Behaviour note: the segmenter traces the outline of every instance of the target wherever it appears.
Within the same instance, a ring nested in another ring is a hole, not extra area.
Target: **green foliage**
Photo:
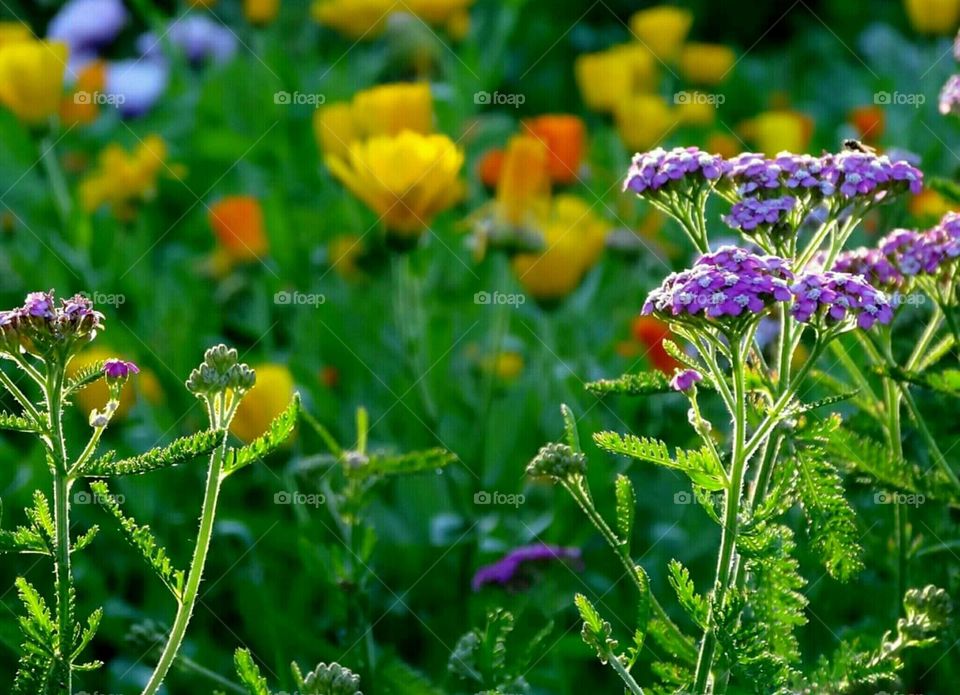
[[[585,385],[586,390],[599,396],[615,394],[633,396],[669,393],[673,391],[669,384],[669,378],[660,371],[648,371],[639,373],[625,374],[615,379],[604,379],[591,382]]]
[[[535,657],[536,651],[552,630],[553,624],[549,624],[530,640],[520,658],[508,658],[514,651],[508,649],[508,639],[514,628],[514,615],[509,612],[498,608],[488,612],[484,627],[470,630],[458,640],[448,660],[448,671],[461,679],[472,683],[471,687],[483,691],[510,693],[526,688],[521,677]]]
[[[798,498],[807,519],[809,532],[813,546],[831,576],[845,582],[854,576],[863,568],[862,549],[854,511],[845,497],[841,475],[827,459],[824,451],[814,448],[806,448],[798,451],[795,458],[798,475]]]
[[[77,471],[78,475],[89,477],[114,477],[141,474],[175,466],[211,452],[223,442],[224,433],[213,430],[208,430],[176,439],[167,446],[154,448],[142,454],[116,461],[116,453],[111,451],[98,458],[89,460]]]
[[[165,549],[159,545],[147,525],[140,526],[131,518],[126,516],[105,482],[95,481],[90,484],[97,502],[113,515],[119,523],[121,531],[128,543],[140,552],[145,561],[154,571],[158,577],[178,600],[182,595],[185,576],[184,571],[175,569]]]
[[[951,368],[934,371],[912,371],[897,367],[895,368],[884,368],[881,373],[895,380],[912,384],[955,398],[960,396],[960,369]]]
[[[292,666],[295,682],[301,695],[362,695],[360,688],[360,678],[350,670],[335,663],[326,664],[321,662],[311,671],[304,676],[295,662]]]
[[[681,471],[688,475],[693,483],[711,491],[723,490],[727,484],[726,474],[720,462],[706,446],[696,451],[677,449],[675,457],[671,457],[668,446],[661,441],[644,437],[639,437],[631,434],[621,435],[614,432],[606,431],[593,434],[593,439],[600,448],[609,452]]]
[[[104,359],[96,361],[84,366],[77,370],[72,377],[67,380],[64,391],[65,398],[69,398],[73,393],[96,381],[104,376],[103,368],[105,363]]]
[[[676,593],[680,604],[696,625],[702,629],[706,629],[709,609],[709,605],[706,599],[697,592],[687,569],[677,559],[672,559],[668,566],[669,571],[668,580]]]
[[[582,454],[582,451],[576,419],[572,410],[567,404],[561,404],[561,412],[564,424],[564,432],[565,442],[574,453]]]
[[[42,597],[28,581],[22,577],[18,577],[16,581],[19,596],[26,610],[26,615],[17,618],[24,638],[22,645],[22,652],[12,691],[13,695],[55,695],[63,691],[70,665],[62,656],[62,652],[60,636],[50,610]]]
[[[26,417],[9,413],[0,410],[0,429],[23,432],[36,432],[40,431],[35,423]]]
[[[578,593],[575,597],[574,601],[583,622],[581,635],[585,643],[593,648],[601,662],[605,664],[612,658],[616,658],[615,654],[618,644],[612,636],[612,629],[610,623],[602,619],[599,613],[586,596]]]
[[[358,457],[354,459],[345,456],[344,467],[345,473],[348,477],[360,480],[397,475],[406,475],[440,469],[457,461],[456,455],[444,449],[435,448],[422,451],[394,455],[384,454],[373,454],[368,457]]]
[[[234,658],[234,663],[237,674],[242,684],[250,695],[271,695],[266,679],[262,675],[249,650],[243,648],[239,648],[235,651]]]
[[[25,509],[28,522],[28,526],[18,526],[12,531],[0,530],[0,553],[10,552],[14,553],[31,554],[53,555],[55,544],[55,534],[53,521],[47,500],[41,491],[35,490],[33,496],[34,505]]]
[[[616,479],[615,486],[617,526],[621,542],[629,552],[635,514],[636,498],[633,486],[629,478],[623,474],[619,474]]]
[[[382,692],[386,695],[446,695],[444,691],[432,683],[421,673],[413,668],[403,660],[391,654],[387,654],[378,659],[376,680],[381,684]]]
[[[249,444],[233,450],[224,467],[224,477],[231,474],[255,461],[262,459],[282,446],[294,431],[301,409],[301,400],[299,394],[294,395],[289,405],[271,423],[266,432]]]

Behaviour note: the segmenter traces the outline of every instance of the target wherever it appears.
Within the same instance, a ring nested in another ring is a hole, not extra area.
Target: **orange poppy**
[[[631,324],[631,332],[635,340],[646,347],[646,358],[654,368],[666,374],[671,374],[679,365],[677,361],[667,353],[663,346],[663,340],[672,339],[672,334],[667,324],[652,316],[637,316]]]
[[[584,151],[586,130],[583,122],[579,117],[565,114],[547,114],[523,121],[526,130],[546,145],[548,153],[548,170],[551,178],[555,183],[570,184],[576,181]]]
[[[246,261],[258,259],[268,251],[268,244],[264,229],[263,211],[258,200],[249,196],[240,195],[225,197],[210,207],[208,214],[209,222],[221,245],[232,259]]]

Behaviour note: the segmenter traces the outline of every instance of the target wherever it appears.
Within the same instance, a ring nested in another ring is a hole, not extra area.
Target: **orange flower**
[[[676,360],[666,352],[663,346],[663,340],[672,339],[672,334],[667,324],[652,316],[637,316],[631,324],[631,332],[635,340],[643,345],[646,349],[646,358],[654,368],[666,374],[672,374],[675,368],[679,366]]]
[[[548,171],[553,182],[561,184],[570,184],[577,180],[579,167],[583,156],[585,136],[585,125],[581,119],[573,115],[557,114],[549,114],[524,121],[525,128],[536,138],[545,144],[548,152]]]
[[[883,135],[885,127],[885,112],[880,106],[874,105],[863,105],[852,110],[849,116],[849,121],[857,130],[861,139],[867,141],[875,142]]]
[[[521,225],[533,218],[538,220],[549,200],[550,188],[547,149],[543,142],[527,135],[518,135],[511,138],[508,144],[497,185],[496,198],[499,214],[506,223],[513,225]]]
[[[244,15],[250,23],[261,25],[271,23],[276,17],[279,10],[280,0],[244,0],[243,9]]]
[[[706,144],[706,150],[711,153],[715,153],[727,158],[732,158],[744,149],[740,141],[732,135],[721,132],[717,132],[710,135]]]
[[[101,60],[93,60],[80,70],[72,93],[61,101],[60,114],[61,120],[68,125],[84,125],[93,122],[99,114],[99,107],[91,95],[104,92],[106,69],[106,63]]]
[[[240,195],[225,197],[210,207],[208,214],[209,223],[222,247],[233,260],[246,261],[258,259],[268,251],[268,244],[264,229],[263,213],[259,201],[252,197]]]
[[[483,185],[489,188],[496,187],[501,175],[505,154],[503,149],[495,148],[484,153],[477,165],[477,174]]]
[[[908,210],[912,216],[925,220],[939,220],[948,212],[954,210],[957,206],[948,200],[936,190],[929,188],[924,188],[920,194],[910,197],[908,203]]]

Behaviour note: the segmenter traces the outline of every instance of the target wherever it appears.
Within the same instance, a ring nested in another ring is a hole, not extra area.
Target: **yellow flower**
[[[466,38],[469,32],[470,26],[470,17],[468,12],[464,10],[453,14],[446,23],[446,30],[449,36],[455,41],[460,41]]]
[[[253,388],[244,396],[230,425],[230,431],[241,440],[249,442],[264,433],[272,422],[289,404],[294,394],[294,379],[287,367],[281,364],[269,363],[255,366],[256,382]]]
[[[602,252],[609,226],[606,221],[596,215],[589,204],[576,196],[566,194],[555,197],[549,216],[542,228],[544,247],[542,251],[515,255],[512,261],[512,269],[526,292],[541,300],[553,300],[561,298],[575,289],[584,275],[596,262]]]
[[[412,13],[428,24],[440,25],[447,24],[465,12],[474,0],[407,0],[400,2],[393,0],[314,0],[310,10],[314,20],[351,38],[368,40],[378,37],[385,28],[391,14],[405,12]]]
[[[636,12],[630,19],[629,23],[631,31],[635,38],[650,49],[660,60],[669,61],[675,58],[680,47],[686,38],[693,21],[692,13],[684,9],[672,6],[660,5]]]
[[[930,188],[925,188],[920,194],[910,197],[908,203],[908,210],[912,216],[925,220],[940,220],[946,213],[955,209],[956,205],[947,199],[940,193],[934,189]]]
[[[354,122],[352,105],[345,103],[337,103],[322,107],[314,111],[313,120],[313,126],[315,137],[323,153],[343,157],[347,156],[350,144],[359,137]]]
[[[458,176],[464,160],[464,154],[451,139],[444,135],[425,135],[405,130],[395,136],[376,136],[362,142],[353,143],[346,158],[327,154],[325,161],[332,174],[375,213],[382,218],[388,230],[406,236],[416,236],[423,232],[435,215],[452,206],[461,198],[463,188]]]
[[[163,393],[156,375],[148,369],[141,369],[140,373],[129,381],[122,391],[115,417],[122,417],[127,414],[140,397],[145,397],[150,404],[162,401]],[[76,400],[82,414],[87,415],[94,409],[102,410],[109,399],[109,390],[104,380],[100,379],[88,385],[76,393]],[[95,345],[74,357],[67,367],[67,376],[72,378],[82,369],[98,362],[119,356],[104,346]]]
[[[501,222],[515,226],[524,225],[540,219],[546,210],[550,194],[549,164],[547,146],[540,140],[530,135],[515,135],[509,141],[500,170],[496,193],[496,210]]]
[[[685,97],[676,101],[675,115],[678,122],[685,125],[708,126],[713,124],[716,114],[716,107],[711,99],[711,95],[693,91],[679,93]]]
[[[28,41],[32,40],[32,33],[30,29],[26,24],[16,21],[0,21],[0,48],[6,45],[19,42]]]
[[[509,350],[505,350],[500,352],[483,357],[480,362],[480,365],[483,370],[491,373],[499,379],[503,381],[513,381],[520,375],[524,367],[524,360],[522,355],[515,351]]]
[[[694,43],[685,44],[681,52],[679,65],[682,75],[688,80],[695,83],[709,85],[716,85],[723,81],[732,69],[736,61],[736,56],[732,49],[722,44]]]
[[[584,101],[590,109],[603,112],[611,111],[627,95],[650,90],[655,84],[657,76],[657,67],[653,55],[642,46],[634,44],[623,44],[598,53],[582,54],[575,60],[575,76]]]
[[[433,103],[429,85],[425,82],[384,84],[359,92],[353,97],[352,110],[357,130],[365,137],[377,135],[396,135],[405,130],[426,134],[433,131]]]
[[[676,122],[676,117],[662,97],[650,94],[641,94],[621,100],[614,112],[615,122],[621,138],[629,150],[644,151],[652,148],[662,140]]]
[[[276,17],[279,10],[280,0],[244,0],[243,11],[246,18],[249,23],[262,25],[271,23]]]
[[[741,130],[745,136],[755,144],[758,149],[769,156],[773,156],[784,150],[797,153],[806,152],[812,132],[812,124],[808,116],[798,112],[787,110],[777,110],[762,113],[745,123]]]
[[[904,0],[904,4],[910,23],[917,32],[932,34],[949,34],[956,30],[960,17],[960,0]]]
[[[166,144],[159,135],[148,135],[130,154],[117,144],[108,145],[100,154],[97,168],[80,183],[80,199],[85,209],[92,212],[104,205],[109,205],[120,218],[129,215],[135,202],[152,198],[155,194],[158,176],[164,169],[178,175],[178,167],[172,167],[166,164],[167,152]]]
[[[26,123],[38,124],[58,112],[63,89],[64,71],[67,63],[68,49],[64,43],[29,40],[23,41],[16,40],[0,48],[0,102]]]

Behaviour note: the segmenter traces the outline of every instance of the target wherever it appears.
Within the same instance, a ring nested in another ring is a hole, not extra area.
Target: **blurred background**
[[[542,444],[560,437],[560,403],[574,409],[584,441],[598,429],[630,430],[683,446],[692,439],[682,399],[599,398],[584,391],[584,382],[644,369],[673,370],[662,325],[636,317],[647,291],[691,256],[685,241],[659,214],[620,191],[632,153],[659,146],[696,145],[719,153],[837,150],[846,137],[913,158],[928,175],[954,180],[960,161],[960,125],[937,109],[941,86],[957,68],[951,46],[960,21],[960,0],[921,0],[645,3],[620,0],[215,1],[88,0],[67,3],[2,0],[0,34],[0,304],[15,307],[27,291],[86,292],[106,315],[106,329],[84,361],[117,355],[143,368],[105,440],[123,453],[139,451],[204,427],[203,411],[182,385],[206,347],[221,340],[235,346],[260,378],[233,430],[240,440],[255,437],[298,389],[308,410],[346,448],[356,447],[355,408],[369,409],[372,448],[403,452],[443,446],[458,458],[442,472],[390,477],[357,503],[363,537],[345,544],[339,514],[328,504],[291,504],[279,493],[340,494],[320,437],[302,425],[289,447],[226,484],[205,581],[184,652],[189,661],[231,681],[233,649],[248,646],[276,688],[290,688],[289,662],[337,661],[362,673],[365,693],[474,692],[480,688],[446,669],[459,638],[497,606],[517,616],[511,653],[546,628],[545,640],[516,668],[533,693],[614,692],[618,684],[581,641],[572,596],[586,592],[627,641],[636,598],[611,553],[563,491],[527,479],[523,469]],[[74,504],[77,525],[103,527],[95,546],[75,560],[81,614],[103,604],[107,614],[94,650],[108,666],[77,679],[87,692],[137,693],[152,667],[150,652],[135,636],[170,621],[174,605],[96,505]],[[811,621],[800,633],[810,663],[852,633],[874,641],[897,620],[891,507],[875,504],[873,488],[851,480],[869,563],[848,586],[826,577],[800,541]],[[611,509],[615,473],[628,471],[639,493],[634,551],[667,606],[666,561],[679,556],[703,589],[711,577],[719,530],[689,498],[679,474],[632,467],[590,447],[589,475],[601,509]],[[151,527],[182,566],[189,560],[205,470],[199,463],[116,483],[126,511]],[[34,488],[50,487],[42,452],[24,437],[0,437],[2,526],[18,524]],[[581,549],[582,562],[536,565],[517,583],[471,588],[473,573],[515,547],[541,541]],[[48,566],[6,557],[0,571],[0,681],[12,682],[19,641],[14,577],[23,574],[47,588]],[[904,692],[955,693],[960,671],[949,643],[916,655],[905,672]],[[859,239],[936,220],[953,203],[932,189],[871,216]],[[949,549],[917,561],[915,584],[937,583],[958,596],[960,559]],[[958,538],[956,511],[930,507],[914,513],[920,541]],[[167,693],[197,693],[232,687],[188,666],[170,675]],[[87,412],[105,399],[90,388],[79,396],[72,441],[84,436]],[[946,449],[960,436],[955,418],[936,418]]]

